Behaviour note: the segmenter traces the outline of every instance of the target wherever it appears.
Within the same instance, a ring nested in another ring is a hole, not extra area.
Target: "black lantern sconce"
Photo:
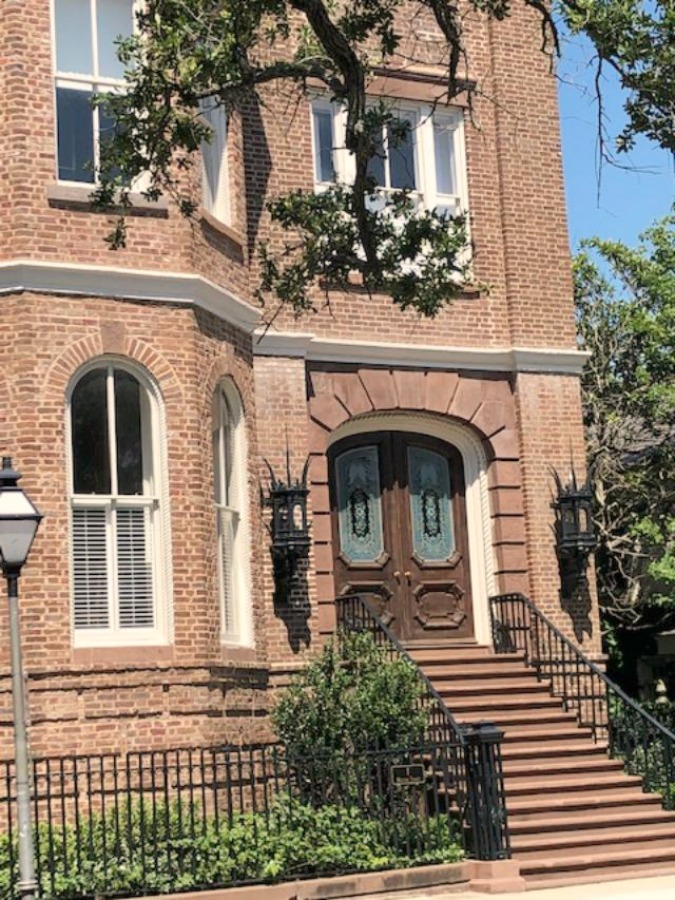
[[[269,495],[263,498],[263,504],[271,509],[271,521],[269,525],[275,584],[275,602],[286,603],[290,600],[292,586],[298,582],[299,562],[308,558],[311,540],[309,530],[307,505],[309,490],[307,486],[307,475],[310,461],[308,456],[299,479],[293,480],[291,476],[289,450],[286,451],[286,482],[278,479],[268,461],[264,460],[270,474]]]
[[[558,557],[561,581],[561,597],[571,599],[587,586],[586,571],[589,557],[596,547],[596,540],[592,516],[593,493],[589,482],[578,485],[576,474],[572,468],[568,484],[564,486],[558,473],[553,469],[553,475],[557,490],[557,496],[551,505],[555,512],[555,526],[556,552]]]

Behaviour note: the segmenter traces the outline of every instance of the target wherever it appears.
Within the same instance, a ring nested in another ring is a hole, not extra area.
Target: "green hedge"
[[[96,816],[82,824],[78,836],[72,826],[51,834],[44,824],[37,829],[37,842],[41,865],[41,900],[159,893],[243,882],[282,881],[304,876],[407,867],[418,864],[452,862],[462,859],[462,852],[447,816],[424,818],[412,813],[387,820],[368,819],[359,808],[328,805],[318,809],[283,796],[274,802],[269,814],[241,814],[232,823],[203,820],[198,808],[176,803],[167,806],[146,804],[120,810],[117,818]],[[8,837],[0,835],[0,899],[11,899]]]

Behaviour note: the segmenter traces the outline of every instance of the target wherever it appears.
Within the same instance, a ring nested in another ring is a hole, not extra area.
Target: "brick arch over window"
[[[460,373],[383,368],[345,367],[338,371],[317,365],[309,374],[310,453],[312,458],[310,481],[321,632],[329,632],[334,626],[332,556],[327,451],[336,430],[351,422],[358,429],[358,420],[380,413],[392,413],[392,422],[408,413],[431,420],[457,423],[473,436],[485,460],[487,489],[485,515],[490,517],[493,557],[494,589],[498,591],[529,591],[524,513],[515,402],[508,376],[491,373]]]
[[[68,345],[52,362],[43,383],[43,396],[61,403],[65,392],[74,374],[83,366],[99,357],[109,354],[125,358],[142,366],[157,385],[165,404],[169,407],[183,402],[183,392],[172,366],[163,354],[145,342],[136,338],[127,338],[123,333],[116,339],[112,338],[109,331],[103,329],[98,333],[86,336]]]

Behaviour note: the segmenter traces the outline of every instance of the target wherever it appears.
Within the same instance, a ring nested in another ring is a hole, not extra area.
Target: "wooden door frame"
[[[496,592],[495,568],[486,456],[479,437],[469,428],[451,419],[427,413],[393,412],[375,413],[353,418],[339,426],[331,433],[326,452],[336,443],[349,436],[366,436],[368,432],[387,431],[400,431],[435,437],[457,448],[463,460],[466,491],[466,509],[467,527],[470,552],[470,568],[473,599],[474,625],[476,641],[482,645],[491,645],[488,597]]]

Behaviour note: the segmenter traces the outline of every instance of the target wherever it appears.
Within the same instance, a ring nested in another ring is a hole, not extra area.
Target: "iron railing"
[[[339,633],[368,632],[379,646],[384,647],[391,658],[405,660],[415,667],[419,677],[421,690],[418,702],[427,712],[426,740],[446,748],[450,773],[465,852],[470,857],[482,860],[510,859],[511,854],[501,752],[503,733],[491,723],[485,722],[475,725],[458,723],[440,695],[366,599],[358,595],[346,595],[336,599],[337,620]]]
[[[560,698],[564,709],[576,713],[579,725],[590,730],[595,741],[607,741],[609,756],[623,760],[627,772],[642,776],[645,790],[659,792],[667,809],[675,808],[675,734],[646,711],[617,685],[570,640],[525,596],[515,593],[492,597],[490,601],[492,632],[496,653],[523,653],[525,663],[534,668],[539,679],[548,682],[553,696]]]
[[[441,862],[460,858],[458,827],[448,810],[451,794],[450,762],[446,747],[426,744],[403,750],[334,754],[330,757],[291,758],[281,745],[187,749],[41,759],[33,763],[33,811],[41,900],[132,896],[222,887],[425,862]],[[0,763],[0,899],[11,900],[18,897],[15,764]]]

